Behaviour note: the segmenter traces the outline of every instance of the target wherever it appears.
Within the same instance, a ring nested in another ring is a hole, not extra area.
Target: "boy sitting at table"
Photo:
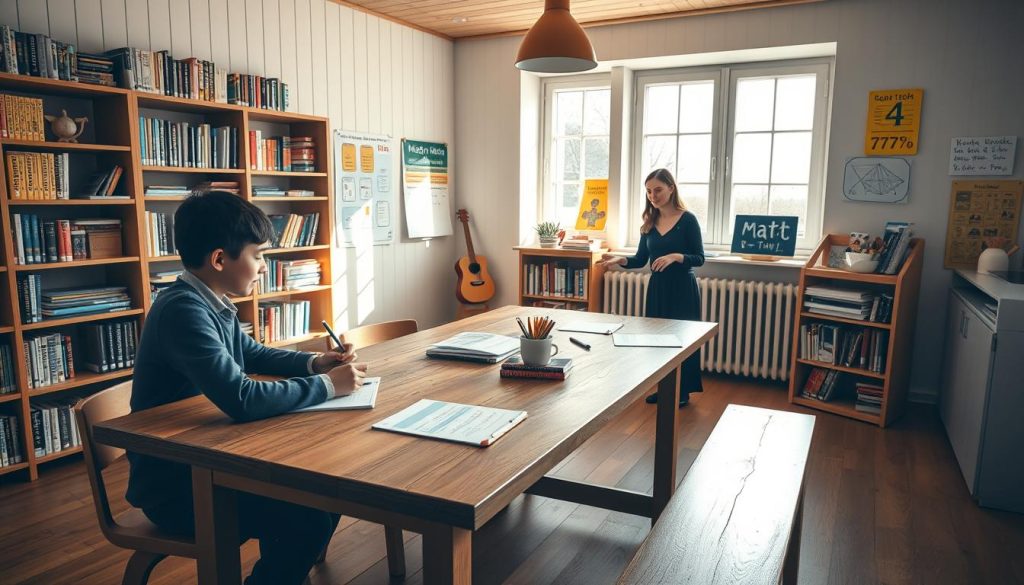
[[[355,357],[350,343],[339,350],[319,354],[267,348],[242,331],[235,308],[228,295],[249,296],[267,269],[263,254],[273,240],[273,228],[267,216],[258,207],[228,192],[213,191],[187,198],[174,214],[174,237],[185,271],[172,286],[160,293],[145,322],[137,352],[131,402],[133,413],[202,394],[235,421],[250,421],[270,417],[351,393],[361,385],[367,366],[351,363]],[[259,539],[261,555],[245,585],[286,585],[303,583],[311,567],[330,540],[338,518],[326,512],[247,493],[238,493],[239,535]],[[129,452],[130,474],[126,498],[160,528],[174,534],[193,535],[194,523],[191,471],[187,465]],[[280,381],[255,381],[247,373],[286,376]]]

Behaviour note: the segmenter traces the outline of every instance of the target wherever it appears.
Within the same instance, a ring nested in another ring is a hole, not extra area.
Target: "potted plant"
[[[556,246],[558,242],[558,236],[560,229],[560,224],[557,222],[546,222],[548,221],[537,224],[534,228],[539,237],[540,246],[543,248],[552,248]]]

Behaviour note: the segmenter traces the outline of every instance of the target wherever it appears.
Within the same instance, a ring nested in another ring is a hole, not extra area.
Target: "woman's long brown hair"
[[[646,183],[654,179],[671,187],[675,197],[674,206],[677,210],[685,212],[686,208],[678,192],[678,187],[672,174],[666,168],[660,168],[651,172],[644,181],[646,191]],[[641,229],[641,233],[646,234],[654,227],[660,216],[660,210],[653,205],[649,198],[645,197],[645,207],[642,215],[643,223]]]

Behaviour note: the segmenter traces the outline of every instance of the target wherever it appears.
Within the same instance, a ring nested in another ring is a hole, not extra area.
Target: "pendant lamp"
[[[516,63],[516,67],[521,70],[542,73],[563,73],[587,71],[597,66],[596,55],[587,35],[569,11],[569,0],[545,0],[545,11],[525,36],[519,49]]]

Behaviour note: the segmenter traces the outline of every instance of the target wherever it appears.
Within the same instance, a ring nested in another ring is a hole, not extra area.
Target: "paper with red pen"
[[[487,446],[491,444],[527,417],[527,412],[422,399],[411,406],[387,418],[372,425],[373,429],[383,430],[480,446]]]

